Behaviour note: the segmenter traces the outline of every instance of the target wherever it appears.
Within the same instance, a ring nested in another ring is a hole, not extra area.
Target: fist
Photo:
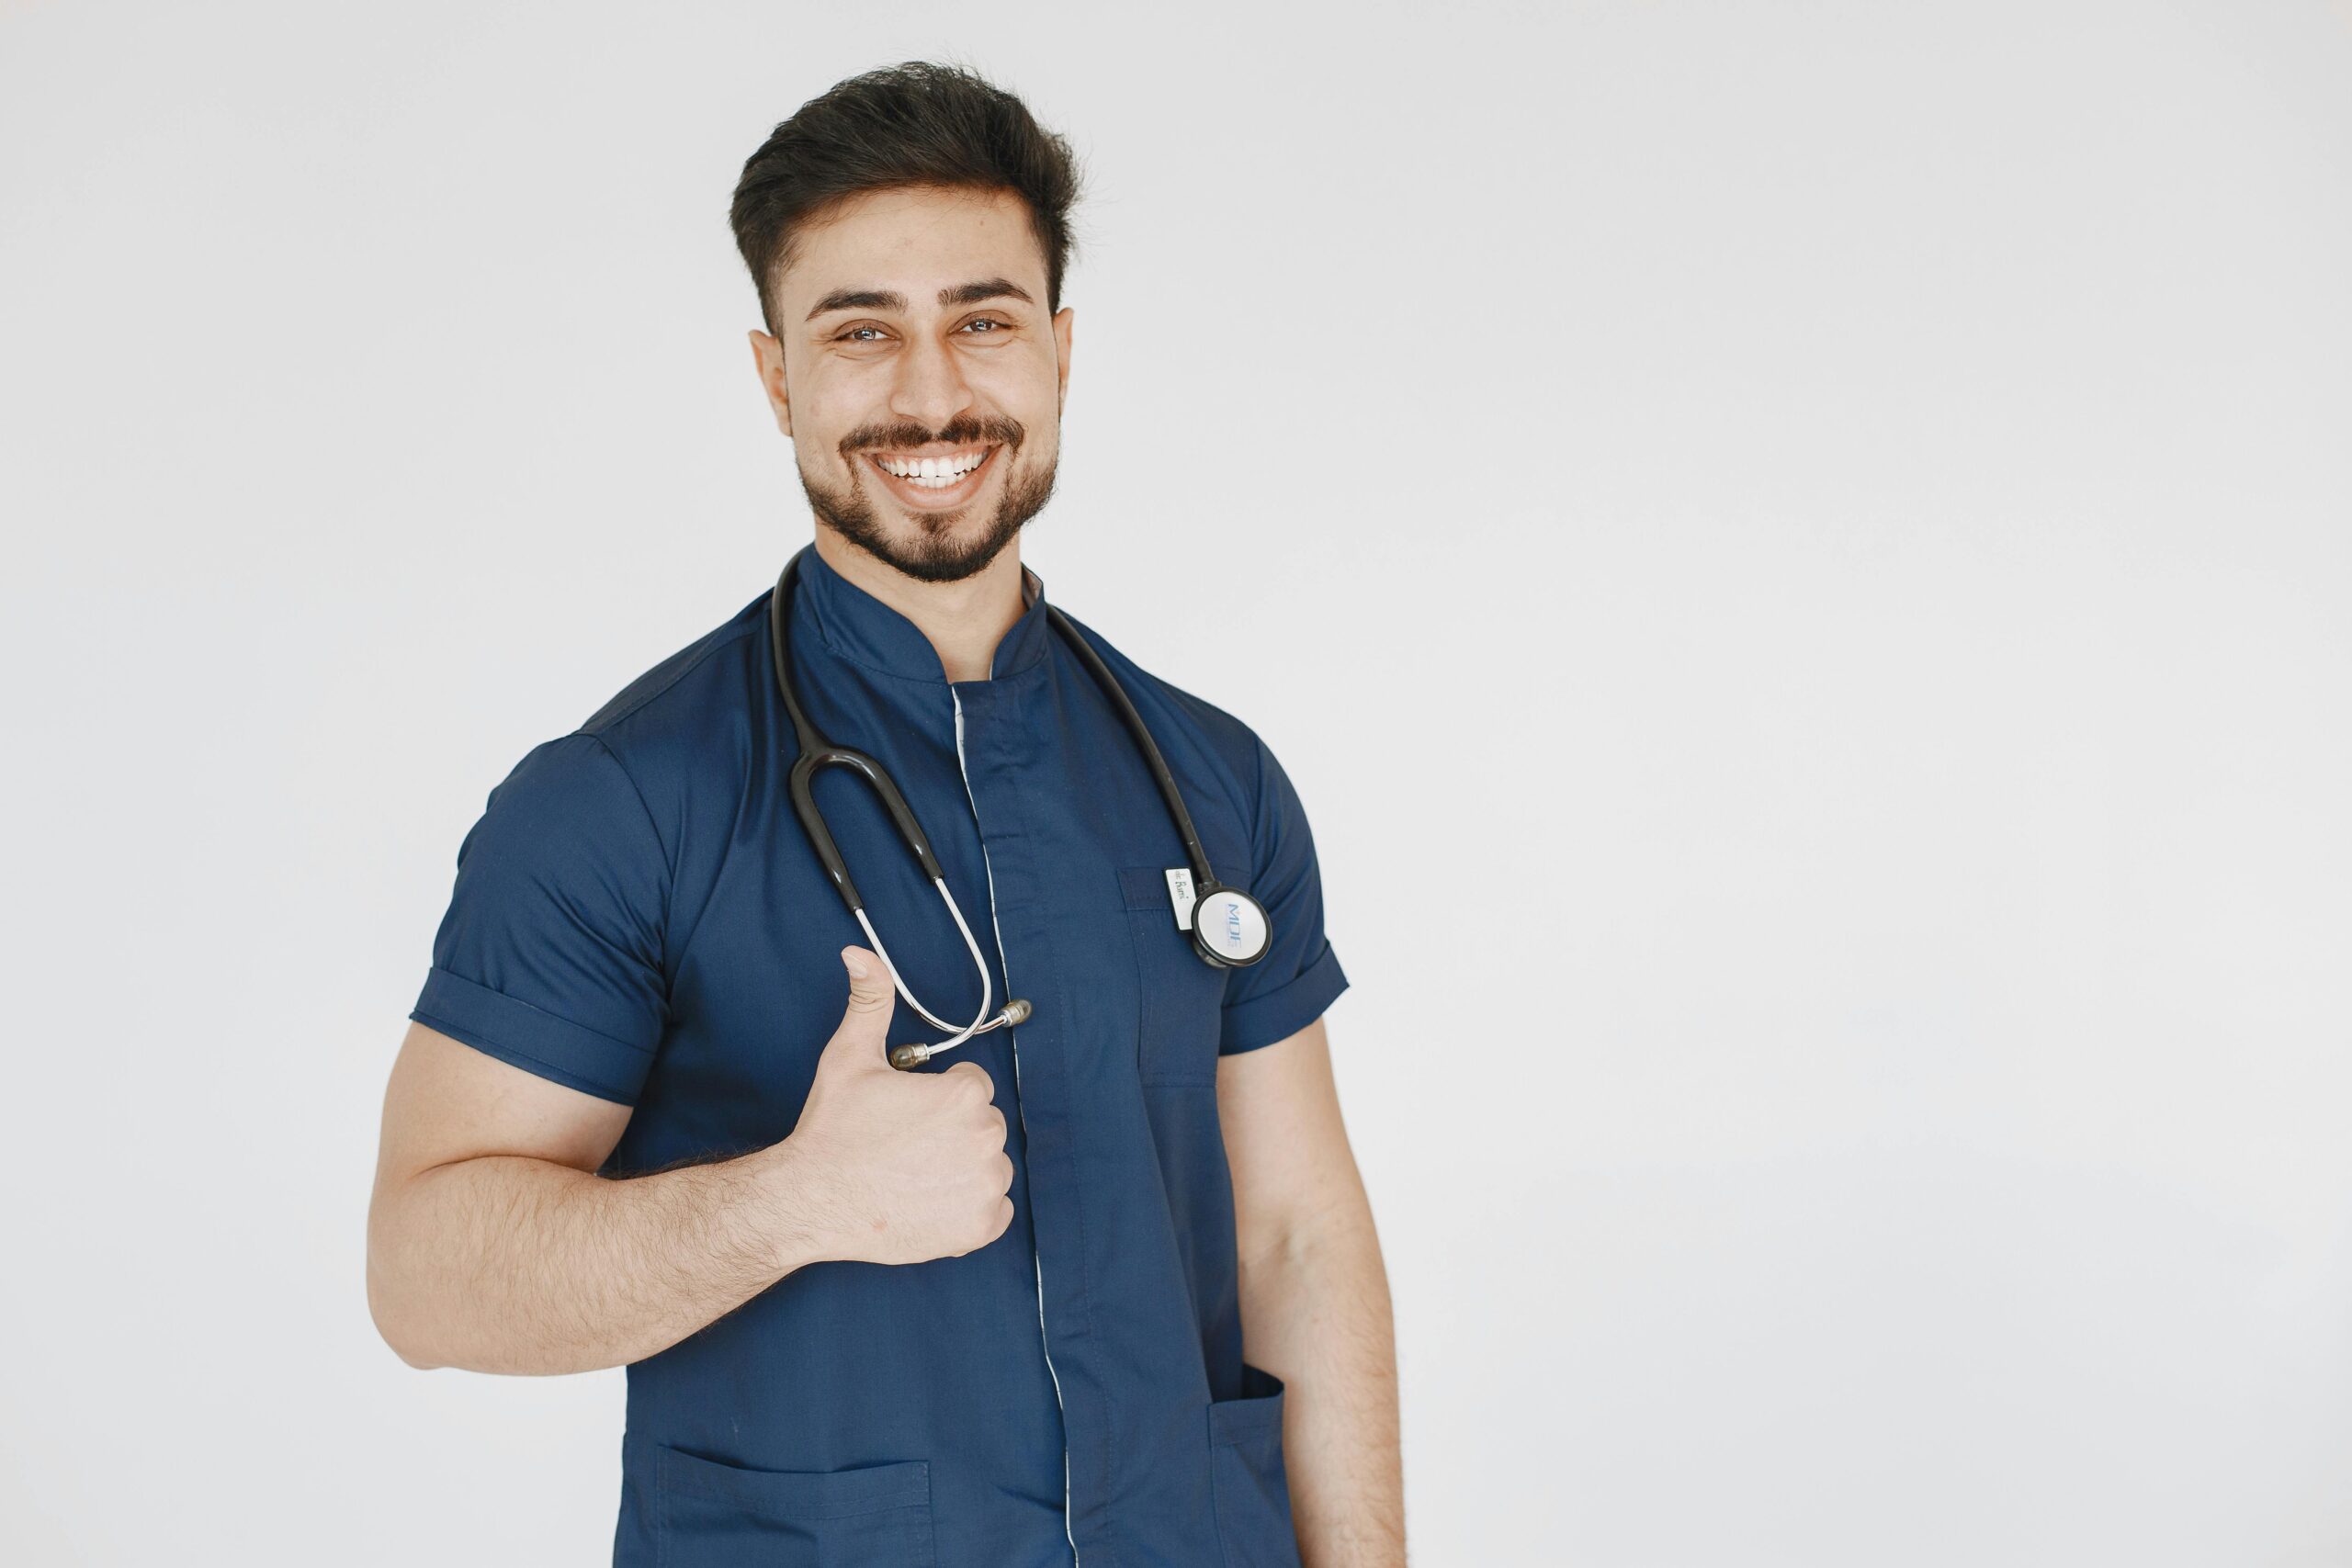
[[[996,1240],[1011,1224],[1013,1165],[1005,1148],[1007,1122],[993,1102],[993,1080],[982,1066],[966,1059],[938,1073],[899,1071],[888,1065],[887,1034],[895,994],[884,964],[868,950],[852,945],[842,953],[851,981],[845,1016],[820,1056],[810,1091],[786,1145],[809,1190],[809,1212],[820,1258],[896,1264],[963,1255]]]

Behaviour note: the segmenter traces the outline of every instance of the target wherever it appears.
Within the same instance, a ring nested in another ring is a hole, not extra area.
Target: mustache
[[[1026,430],[1018,421],[1000,416],[956,419],[935,433],[911,423],[862,426],[843,438],[840,447],[844,457],[859,451],[905,449],[932,445],[961,446],[979,442],[1019,447]]]

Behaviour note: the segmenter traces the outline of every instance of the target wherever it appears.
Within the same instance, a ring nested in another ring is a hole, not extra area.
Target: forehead
[[[786,322],[800,321],[816,300],[839,288],[890,290],[905,294],[918,310],[934,299],[939,287],[1000,276],[1026,286],[1042,307],[1046,295],[1044,258],[1023,200],[1008,190],[949,189],[925,186],[862,193],[831,205],[797,231],[792,258],[778,280],[778,300]]]

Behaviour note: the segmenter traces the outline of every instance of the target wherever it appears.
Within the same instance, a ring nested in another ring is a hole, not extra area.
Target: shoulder
[[[714,810],[729,812],[745,773],[753,697],[747,682],[765,669],[750,657],[768,650],[756,636],[767,626],[767,593],[629,682],[571,730],[534,746],[491,794],[501,835],[564,835],[603,843],[613,853],[639,843],[673,868],[693,825]]]
[[[579,727],[579,732],[595,736],[616,747],[654,742],[705,725],[714,712],[740,698],[746,653],[765,654],[766,609],[770,589],[717,626],[629,682]]]
[[[559,777],[571,781],[571,789],[610,796],[625,785],[662,843],[666,856],[673,856],[695,813],[695,796],[717,786],[730,799],[744,773],[756,688],[749,683],[764,673],[766,592],[758,598],[628,682],[576,728],[535,749],[519,770],[544,774],[543,789],[560,789]]]
[[[1175,767],[1179,750],[1190,753],[1195,768],[1208,773],[1245,817],[1255,817],[1272,757],[1256,730],[1235,714],[1141,667],[1090,626],[1065,612],[1065,616],[1102,656]]]

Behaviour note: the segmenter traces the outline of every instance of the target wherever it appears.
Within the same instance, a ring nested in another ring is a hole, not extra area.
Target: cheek
[[[835,445],[849,430],[887,412],[888,379],[876,366],[858,364],[828,357],[808,367],[796,377],[791,389],[793,406],[810,430],[819,433],[820,440]]]
[[[1051,412],[1058,400],[1058,364],[1050,339],[1041,344],[1035,342],[992,351],[985,356],[971,355],[965,373],[968,384],[999,407],[1025,421],[1033,420],[1040,409]]]
[[[998,406],[1021,423],[1023,438],[1019,452],[1023,464],[1044,458],[1050,461],[1057,451],[1062,412],[1057,389],[1049,383],[1041,392],[1032,387],[1023,401],[1001,401]]]
[[[805,476],[830,490],[862,479],[862,460],[855,455],[845,457],[840,452],[840,441],[844,430],[829,426],[817,430],[795,422],[793,445],[795,462]]]

